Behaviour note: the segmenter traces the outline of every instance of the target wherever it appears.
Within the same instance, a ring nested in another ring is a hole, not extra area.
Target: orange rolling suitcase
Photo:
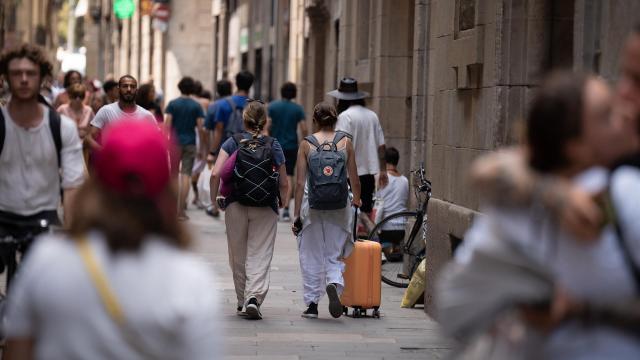
[[[372,316],[376,318],[380,317],[379,309],[381,301],[381,246],[379,242],[366,241],[356,241],[354,248],[350,256],[345,259],[344,288],[341,298],[341,302],[344,308],[344,313],[348,315],[348,307],[353,308],[353,317],[366,316],[367,309],[373,309]]]

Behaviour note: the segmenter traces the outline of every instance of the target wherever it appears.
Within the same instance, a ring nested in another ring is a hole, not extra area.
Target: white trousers
[[[343,289],[344,283],[343,279],[344,263],[339,259],[341,252],[349,233],[339,226],[323,220],[320,218],[315,220],[305,227],[298,238],[299,244],[299,257],[303,282],[303,297],[304,301],[307,306],[312,302],[317,304],[326,291],[326,285],[330,283],[337,284],[339,294],[341,294]]]

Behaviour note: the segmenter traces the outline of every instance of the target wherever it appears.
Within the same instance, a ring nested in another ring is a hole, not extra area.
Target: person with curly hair
[[[82,153],[82,143],[78,134],[76,123],[67,116],[58,116],[39,93],[43,80],[51,75],[52,67],[41,48],[26,44],[6,52],[0,59],[0,73],[7,81],[12,96],[6,106],[2,107],[0,115],[0,225],[5,226],[1,219],[10,219],[7,226],[20,221],[28,222],[34,219],[47,219],[53,223],[59,223],[57,209],[61,199],[60,187],[63,189],[65,222],[70,220],[69,206],[73,204],[76,191],[84,181],[84,167]],[[55,142],[59,142],[58,149]]]

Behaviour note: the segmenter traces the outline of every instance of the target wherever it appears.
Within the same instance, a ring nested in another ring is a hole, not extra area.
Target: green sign
[[[115,0],[113,5],[115,14],[118,19],[127,19],[131,18],[135,11],[135,5],[134,0]]]

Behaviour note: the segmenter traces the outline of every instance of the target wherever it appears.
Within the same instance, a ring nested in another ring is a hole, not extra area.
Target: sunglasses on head
[[[264,105],[265,104],[262,100],[258,99],[250,99],[250,98],[246,100],[247,102],[248,103],[253,102],[257,102]]]

